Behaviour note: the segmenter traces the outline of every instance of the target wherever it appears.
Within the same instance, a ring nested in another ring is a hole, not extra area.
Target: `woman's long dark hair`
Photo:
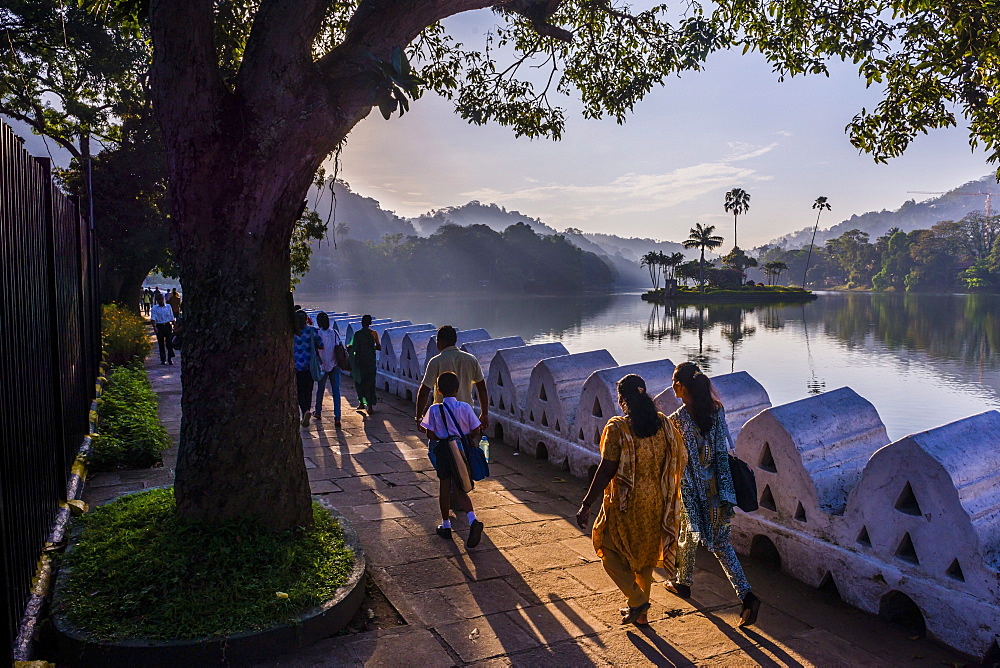
[[[661,429],[661,422],[655,405],[651,397],[647,394],[645,381],[639,376],[635,374],[629,374],[618,381],[617,386],[618,400],[625,416],[629,421],[636,436],[640,438],[646,438],[654,435]]]
[[[295,333],[296,335],[300,335],[306,327],[307,323],[307,315],[304,310],[299,310],[294,313]]]
[[[703,435],[707,435],[712,426],[716,414],[722,405],[718,399],[710,380],[694,362],[684,362],[674,367],[673,380],[680,383],[690,395],[690,401],[686,406],[688,412]]]

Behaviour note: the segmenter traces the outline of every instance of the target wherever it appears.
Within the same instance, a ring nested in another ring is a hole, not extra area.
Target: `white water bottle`
[[[481,439],[479,445],[485,456],[487,462],[489,462],[490,456],[489,441],[486,435],[484,434]]]

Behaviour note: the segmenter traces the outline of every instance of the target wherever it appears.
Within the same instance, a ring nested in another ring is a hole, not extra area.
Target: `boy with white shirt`
[[[430,438],[429,445],[433,449],[432,456],[440,486],[439,497],[442,522],[435,531],[443,538],[451,538],[452,530],[450,519],[450,496],[452,480],[455,474],[455,464],[447,440],[449,436],[467,435],[471,443],[478,443],[481,424],[472,407],[456,398],[459,388],[459,377],[453,372],[444,372],[436,380],[437,389],[443,397],[442,402],[430,405],[420,424]],[[471,549],[480,543],[484,526],[477,518],[469,495],[456,487],[456,494],[461,508],[466,511],[470,527],[470,533],[465,545]]]

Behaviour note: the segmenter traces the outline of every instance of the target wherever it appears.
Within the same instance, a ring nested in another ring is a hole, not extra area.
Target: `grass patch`
[[[82,516],[83,530],[74,548],[65,557],[70,570],[56,605],[71,624],[107,642],[133,638],[164,640],[220,636],[263,629],[293,621],[296,616],[332,597],[338,587],[346,583],[354,567],[354,554],[346,545],[341,527],[320,504],[313,503],[314,528],[283,532],[270,531],[247,519],[210,526],[177,517],[173,489],[159,489],[123,497]]]
[[[170,447],[170,438],[159,420],[157,399],[144,368],[124,366],[113,368],[99,403],[98,412],[99,416],[98,433],[92,440],[92,449],[88,459],[88,466],[95,471],[143,468],[148,468],[160,462],[163,451]]]

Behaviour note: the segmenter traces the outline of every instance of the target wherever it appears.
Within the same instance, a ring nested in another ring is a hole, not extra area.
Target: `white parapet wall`
[[[892,565],[894,578],[886,575],[856,590],[858,579],[852,568],[837,582],[851,603],[876,613],[892,595],[904,594],[920,608],[930,634],[953,647],[972,648],[971,654],[982,657],[1000,637],[1000,412],[990,411],[923,432],[909,435],[877,451],[865,467],[862,477],[847,499],[847,510],[835,541],[877,562]]]
[[[501,349],[497,350],[491,363],[487,383],[487,387],[490,398],[490,414],[493,427],[491,436],[498,436],[502,434],[502,440],[513,448],[517,448],[522,424],[522,413],[524,398],[533,368],[542,359],[568,354],[567,349],[560,343],[544,343]]]
[[[483,378],[490,378],[490,365],[496,352],[502,348],[514,348],[524,345],[524,340],[519,336],[503,336],[495,339],[484,339],[480,341],[470,341],[466,343],[461,343],[460,348],[474,357],[479,361],[479,365],[483,370]],[[479,403],[479,391],[475,389],[472,393],[472,398],[478,409]]]
[[[372,330],[381,338],[386,330],[390,328],[394,328],[412,325],[413,323],[408,320],[397,321],[393,320],[389,320],[388,322],[374,324],[369,328]]]
[[[506,348],[520,347],[525,345],[524,340],[518,336],[512,336],[508,337],[501,337],[463,343],[459,346],[462,350],[471,354],[477,358],[483,371],[484,378],[488,378],[490,365],[496,352],[501,349]]]
[[[848,493],[858,484],[865,465],[873,454],[889,442],[885,428],[874,406],[849,388],[845,387],[763,411],[744,425],[736,441],[736,448],[740,457],[755,469],[761,508],[748,518],[762,517],[824,540],[832,540],[836,532],[832,517],[844,515]],[[803,579],[817,586],[825,573],[813,570],[811,575],[802,573]]]
[[[766,542],[774,546],[787,573],[813,586],[834,585],[845,602],[869,612],[889,616],[918,610],[930,637],[974,656],[983,657],[1000,643],[1000,412],[991,411],[889,443],[874,407],[846,387],[770,410],[749,421],[737,441],[738,454],[755,468],[762,508],[751,515],[738,512],[733,524],[733,538],[738,550],[751,553]]]
[[[601,350],[558,356],[540,360],[533,368],[525,394],[519,450],[543,458],[568,470],[573,427],[584,382],[596,371],[618,366],[617,362],[608,351]]]
[[[745,371],[712,377],[739,455],[755,471],[761,508],[749,514],[738,511],[733,521],[733,542],[739,552],[778,553],[783,571],[812,586],[833,585],[845,601],[865,611],[888,616],[918,612],[930,636],[978,658],[1000,650],[1000,415],[993,410],[889,443],[885,428],[872,404],[847,387],[772,408],[766,389]],[[615,382],[631,372],[643,376],[659,410],[669,414],[680,405],[669,386],[674,366],[668,359],[618,367],[609,353],[603,350],[571,355],[561,343],[525,345],[521,337],[490,338],[485,338],[458,343],[480,361],[487,376],[493,432],[512,447],[536,454],[542,444],[549,459],[586,479],[599,461],[599,437],[609,417],[619,414]],[[382,331],[383,351],[379,359],[379,387],[403,396],[416,394],[436,332],[434,326],[387,323]],[[356,315],[337,320],[345,326],[360,320]]]
[[[403,337],[410,332],[419,331],[436,330],[435,325],[428,323],[385,328],[381,335],[382,350],[378,359],[377,385],[379,389],[386,391],[393,395],[399,396],[398,386],[399,374],[399,357],[401,350]]]
[[[616,383],[626,375],[637,374],[645,380],[648,396],[655,397],[670,387],[674,365],[668,358],[599,370],[591,374],[583,384],[572,429],[570,434],[569,463],[571,472],[577,477],[589,478],[600,459],[600,438],[607,421],[613,416],[622,414],[617,397]]]
[[[726,419],[732,438],[735,440],[743,426],[747,421],[764,410],[771,407],[769,396],[763,386],[746,371],[711,377],[713,386],[726,411]],[[670,385],[664,391],[655,396],[655,402],[659,410],[668,416],[681,406]]]
[[[348,321],[346,326],[345,339],[349,343],[353,338],[354,333],[361,329],[361,320],[359,319],[355,321]],[[373,319],[370,329],[374,329],[380,325],[391,325],[393,319],[386,318],[381,319]]]
[[[397,395],[408,400],[414,400],[422,380],[427,360],[427,345],[429,340],[436,336],[436,329],[431,330],[419,330],[406,333],[403,338],[397,366]]]
[[[457,342],[456,347],[461,347],[463,344],[491,339],[489,332],[485,329],[479,329],[459,330],[456,332],[457,336]],[[437,345],[437,337],[435,335],[427,342],[425,356],[427,360],[431,359],[438,354]]]
[[[360,322],[362,315],[358,314],[343,314],[331,319],[332,326],[342,335],[345,335],[348,324],[352,322]]]

